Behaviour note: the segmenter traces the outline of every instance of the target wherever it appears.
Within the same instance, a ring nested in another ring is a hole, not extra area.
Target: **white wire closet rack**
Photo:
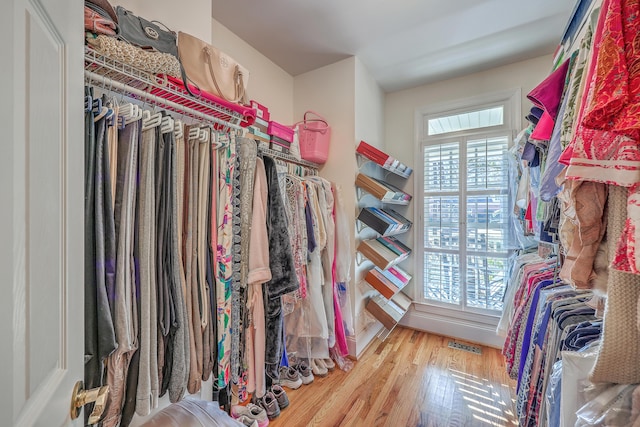
[[[148,73],[103,55],[92,49],[85,47],[85,83],[111,92],[118,93],[130,98],[201,121],[208,122],[218,129],[225,131],[231,129],[240,130],[244,116],[242,112],[244,107],[225,106],[203,98],[195,98],[191,96],[181,87],[163,78]]]
[[[202,97],[196,98],[187,93],[183,87],[174,83],[167,79],[143,71],[104,55],[88,47],[85,47],[85,62],[84,69],[85,83],[113,93],[117,93],[129,98],[194,119],[200,122],[209,123],[222,132],[230,130],[244,131],[242,124],[246,125],[249,118],[248,112],[255,114],[255,110],[229,103],[223,100],[218,103]],[[299,159],[291,155],[268,149],[260,149],[263,154],[289,162],[301,165],[309,168],[318,169],[320,165],[307,161]]]

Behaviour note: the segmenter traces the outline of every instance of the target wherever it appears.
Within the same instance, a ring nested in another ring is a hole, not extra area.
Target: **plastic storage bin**
[[[290,143],[293,141],[293,137],[294,133],[293,129],[276,122],[270,120],[267,133],[272,136],[275,136],[284,140]]]
[[[322,164],[327,161],[331,134],[331,129],[327,121],[317,113],[312,111],[306,111],[303,117],[303,121],[297,123],[299,132],[300,154],[303,159],[312,162]],[[307,118],[311,114],[318,118]]]

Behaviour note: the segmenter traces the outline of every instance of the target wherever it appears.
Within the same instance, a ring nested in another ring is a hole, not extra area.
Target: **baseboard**
[[[403,318],[400,325],[410,328],[445,336],[500,349],[503,347],[504,339],[496,334],[495,326],[490,324],[483,324],[476,322],[448,317],[423,311],[417,311],[413,305]]]
[[[373,341],[383,328],[382,324],[377,321],[372,323],[359,334],[355,337],[351,336],[347,337],[347,341],[349,353],[349,357],[354,360],[358,360],[360,357]]]

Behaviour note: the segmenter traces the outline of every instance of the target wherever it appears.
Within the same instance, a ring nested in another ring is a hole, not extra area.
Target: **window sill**
[[[471,322],[488,327],[497,327],[500,318],[500,314],[484,314],[468,311],[464,311],[457,309],[429,304],[428,303],[414,302],[414,307],[417,312],[427,313],[441,317],[444,319],[449,318],[453,320]]]

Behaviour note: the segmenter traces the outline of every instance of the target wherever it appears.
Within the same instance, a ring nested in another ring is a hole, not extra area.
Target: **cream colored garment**
[[[272,278],[269,266],[269,244],[267,226],[267,202],[268,198],[266,174],[262,158],[257,158],[254,181],[253,206],[251,224],[251,230],[249,250],[249,260],[247,309],[250,313],[250,320],[246,330],[246,341],[245,360],[248,370],[247,389],[248,393],[255,393],[256,397],[262,397],[266,393],[265,376],[265,317],[262,284],[267,282]]]
[[[640,276],[610,269],[607,290],[607,297],[602,335],[602,342],[595,366],[590,376],[591,382],[608,382],[622,384],[635,384],[640,382],[640,332],[638,326],[638,303],[640,296]],[[615,186],[609,186],[607,241],[609,245],[610,262],[615,253],[615,246],[623,229],[626,218],[627,188]]]
[[[157,350],[157,337],[158,327],[157,323],[156,268],[155,260],[156,248],[156,239],[155,160],[156,144],[155,129],[143,130],[140,153],[140,174],[138,212],[139,263],[140,289],[140,344],[139,348],[140,358],[136,406],[136,414],[143,416],[148,415],[152,409],[157,407],[159,390],[158,379]]]

